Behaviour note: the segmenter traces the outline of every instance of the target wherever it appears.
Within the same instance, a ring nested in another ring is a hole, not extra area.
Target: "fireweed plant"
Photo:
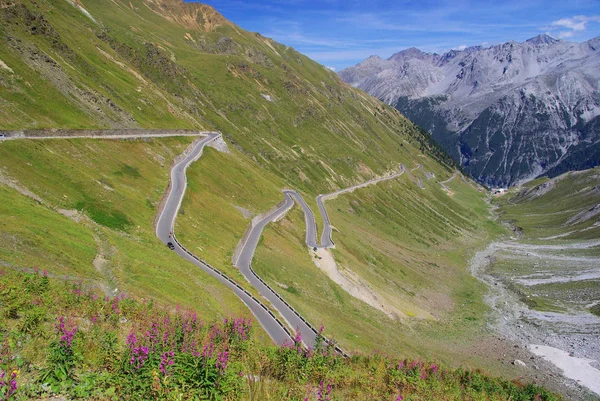
[[[0,399],[4,400],[11,399],[16,394],[18,387],[17,380],[19,373],[18,369],[12,358],[11,346],[7,338],[2,342],[2,347],[0,351]]]
[[[255,338],[253,320],[245,318],[230,318],[215,322],[205,322],[193,311],[156,305],[153,301],[137,300],[121,294],[115,297],[102,296],[89,286],[68,277],[50,279],[45,272],[5,270],[0,272],[0,400],[24,400],[49,397],[59,394],[71,399],[116,400],[148,400],[152,399],[183,400],[355,400],[374,399],[383,400],[472,399],[501,400],[556,400],[560,398],[538,386],[489,377],[482,372],[447,368],[431,363],[394,358],[376,353],[367,356],[355,355],[346,359],[335,353],[334,345],[325,338],[321,326],[314,348],[304,347],[300,331],[284,346],[265,345],[266,341]]]

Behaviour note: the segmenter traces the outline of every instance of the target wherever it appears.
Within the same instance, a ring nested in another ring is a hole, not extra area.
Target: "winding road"
[[[251,285],[255,287],[264,298],[268,300],[284,319],[287,326],[280,321],[262,302],[243,289],[240,285],[187,250],[177,241],[174,231],[174,223],[186,189],[186,170],[189,165],[200,158],[205,145],[221,136],[217,133],[209,133],[207,137],[198,142],[190,153],[182,160],[173,166],[171,173],[171,183],[164,207],[157,220],[156,235],[164,243],[172,242],[178,255],[191,262],[232,289],[241,300],[248,306],[259,322],[276,343],[282,344],[291,339],[293,335],[287,327],[291,327],[302,334],[302,342],[309,347],[314,347],[318,332],[276,292],[253,271],[251,263],[257,246],[265,226],[269,223],[278,219],[294,206],[294,200],[301,206],[305,214],[306,230],[306,244],[312,247],[333,247],[331,223],[323,202],[342,194],[383,181],[396,178],[406,172],[406,166],[400,165],[400,172],[388,176],[375,179],[354,186],[316,197],[317,204],[325,226],[319,244],[316,240],[317,229],[314,214],[301,195],[296,190],[285,190],[283,202],[271,212],[253,224],[236,261],[235,265]],[[344,351],[337,347],[337,351],[345,355]]]
[[[448,179],[444,181],[438,181],[438,182],[442,187],[445,191],[450,192],[450,188],[445,184],[447,184],[454,180],[456,177],[460,175],[460,176],[464,182],[479,192],[482,192],[483,188],[478,184],[475,184],[465,178],[465,177],[461,172],[457,171],[455,171],[453,175]]]
[[[288,327],[292,327],[302,334],[302,342],[309,347],[314,347],[317,334],[317,330],[313,327],[252,270],[251,262],[264,227],[269,223],[277,220],[293,207],[295,201],[304,211],[306,227],[306,244],[312,248],[331,248],[335,245],[331,238],[332,230],[331,223],[323,202],[345,193],[384,181],[394,179],[406,172],[411,180],[423,189],[422,181],[413,177],[403,164],[400,165],[400,171],[391,175],[374,179],[327,194],[317,195],[316,201],[323,223],[323,230],[320,242],[317,243],[317,228],[314,214],[300,193],[294,190],[284,190],[284,200],[272,211],[254,223],[236,261],[235,265],[249,282],[258,290],[262,297],[268,300],[284,319],[284,323],[261,301],[232,279],[192,253],[180,244],[174,232],[175,219],[180,208],[187,185],[186,172],[189,165],[200,158],[206,145],[221,138],[221,134],[194,131],[180,132],[144,131],[122,134],[108,130],[99,131],[103,134],[79,134],[61,135],[53,132],[31,135],[21,132],[11,132],[6,136],[4,131],[0,139],[4,140],[25,139],[67,139],[80,138],[103,139],[126,139],[188,136],[205,137],[194,145],[192,150],[180,161],[173,166],[170,177],[171,181],[163,208],[157,217],[155,234],[164,244],[173,243],[173,251],[186,260],[192,263],[230,288],[247,306],[270,337],[279,345],[291,341],[295,336]],[[434,175],[425,171],[422,166],[418,164],[428,179]],[[341,348],[335,346],[336,351],[344,356],[348,356]],[[450,179],[439,184],[445,187],[444,183],[450,182],[457,174],[456,172]]]
[[[232,290],[245,303],[268,334],[278,344],[283,344],[292,338],[292,334],[287,328],[265,305],[234,281],[187,250],[178,242],[173,231],[175,219],[180,207],[187,186],[186,169],[190,164],[201,157],[205,145],[220,137],[219,133],[209,133],[207,137],[197,143],[189,155],[174,166],[171,171],[171,184],[166,203],[157,221],[156,232],[157,237],[164,243],[172,242],[176,253],[220,281]]]
[[[253,256],[265,226],[269,223],[277,220],[293,207],[294,201],[301,207],[304,213],[306,229],[305,243],[312,248],[331,248],[335,246],[331,236],[332,232],[331,223],[325,206],[324,201],[345,193],[384,181],[394,179],[408,171],[402,163],[399,172],[383,177],[378,178],[327,194],[317,195],[316,201],[323,223],[323,230],[320,242],[317,242],[317,229],[315,215],[300,193],[295,190],[288,189],[284,190],[284,201],[269,213],[258,220],[251,223],[246,239],[240,246],[239,256],[234,260],[234,264],[244,276],[260,293],[264,297],[269,300],[284,318],[290,327],[293,327],[302,334],[303,342],[308,346],[314,346],[317,330],[297,312],[262,279],[253,270],[251,264]],[[410,178],[422,188],[422,182],[418,182],[411,174]],[[345,355],[344,351],[337,347],[337,351]],[[427,178],[431,177],[426,173]]]
[[[283,204],[257,222],[252,228],[242,249],[235,265],[244,276],[259,292],[264,297],[276,308],[290,326],[302,334],[302,340],[306,346],[314,347],[317,333],[315,329],[303,318],[267,284],[255,273],[251,266],[251,262],[264,228],[267,224],[277,219],[293,207],[294,201],[290,195],[286,192]]]
[[[181,245],[174,234],[174,222],[181,205],[187,184],[186,171],[189,165],[200,158],[206,145],[222,137],[220,133],[160,133],[118,134],[108,136],[92,135],[71,135],[49,134],[34,136],[24,136],[20,133],[9,137],[0,130],[0,141],[20,139],[67,139],[78,138],[109,139],[125,139],[188,136],[205,137],[194,144],[190,152],[180,161],[175,164],[171,171],[171,180],[164,207],[157,217],[155,234],[165,244],[172,242],[174,246],[174,252],[224,284],[234,292],[251,311],[269,336],[279,345],[288,342],[295,337],[288,327],[293,327],[303,334],[303,344],[309,347],[315,346],[317,331],[266,283],[252,269],[251,262],[264,228],[268,223],[276,221],[294,206],[294,202],[298,203],[304,211],[306,227],[306,243],[309,247],[330,248],[334,246],[331,223],[324,202],[342,194],[387,180],[396,178],[405,173],[420,187],[424,188],[422,180],[411,175],[404,165],[400,165],[400,171],[391,175],[371,180],[354,186],[316,197],[316,202],[323,221],[323,229],[320,242],[317,244],[317,229],[315,215],[300,193],[294,190],[284,190],[284,200],[274,209],[254,223],[240,253],[235,265],[250,283],[258,290],[262,297],[268,300],[284,319],[285,324],[262,302],[233,280],[193,254]],[[446,185],[459,176],[469,185],[480,191],[485,190],[457,171],[448,179],[438,183],[447,191],[451,191]],[[573,365],[572,360],[581,360],[564,351],[560,361],[567,361],[576,375],[571,377],[577,380],[583,366],[577,362]],[[568,245],[523,245],[519,245],[528,255],[535,255],[528,247],[535,247],[540,250],[569,249]],[[572,319],[581,326],[580,317],[547,312],[539,315],[548,320],[557,319]],[[549,352],[561,352],[558,348],[530,345],[531,350],[540,348],[537,354],[546,357]],[[586,386],[598,393],[597,369],[592,368],[594,376]],[[420,168],[427,179],[435,178],[433,174],[425,171],[420,163],[411,172]],[[582,249],[599,245],[597,240],[578,247]],[[476,260],[483,260],[489,257],[487,248]],[[471,266],[474,276],[479,278],[477,273],[481,266]],[[546,279],[546,282],[556,282],[572,278]],[[336,351],[346,356],[343,350],[336,346]],[[550,359],[565,371],[567,370],[554,360]],[[1,262],[10,269],[16,267]],[[517,246],[509,244],[503,247],[512,248]],[[583,318],[592,319],[589,314]],[[589,360],[583,360],[589,366]],[[533,280],[528,279],[523,285]],[[491,244],[489,248],[499,245]]]
[[[412,181],[416,183],[420,188],[424,188],[421,180],[414,177],[409,172],[404,164],[400,164],[400,171],[390,175],[374,179],[346,188],[327,194],[321,194],[316,197],[316,201],[319,212],[323,221],[323,230],[320,242],[317,242],[317,230],[315,217],[313,212],[300,193],[294,190],[285,190],[283,191],[286,196],[291,196],[301,207],[305,215],[306,231],[306,243],[309,247],[316,248],[331,248],[335,245],[332,239],[332,229],[331,222],[324,204],[324,201],[335,198],[339,195],[352,192],[357,189],[376,184],[380,182],[394,179],[406,173]],[[423,171],[428,179],[433,177],[433,174],[425,172],[422,166],[418,164]]]

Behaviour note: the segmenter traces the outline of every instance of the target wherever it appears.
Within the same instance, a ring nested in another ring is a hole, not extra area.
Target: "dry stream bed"
[[[541,376],[557,376],[557,388],[565,387],[565,397],[576,399],[600,399],[600,317],[591,313],[590,308],[600,300],[600,240],[571,241],[555,238],[547,239],[533,243],[516,238],[504,241],[495,242],[476,254],[471,262],[471,273],[490,288],[485,300],[492,309],[491,325],[500,335],[534,354],[525,363],[534,363],[533,368],[540,371]]]

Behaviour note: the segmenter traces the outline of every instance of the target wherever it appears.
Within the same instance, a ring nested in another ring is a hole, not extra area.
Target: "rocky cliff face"
[[[430,132],[465,169],[482,183],[493,186],[511,185],[545,174],[555,175],[571,169],[587,168],[599,164],[600,153],[600,37],[579,44],[557,40],[543,34],[521,43],[510,42],[487,48],[473,47],[460,51],[451,51],[442,55],[425,53],[413,48],[402,51],[385,60],[374,56],[353,67],[343,70],[339,74],[344,81],[369,93],[396,107],[412,120]]]

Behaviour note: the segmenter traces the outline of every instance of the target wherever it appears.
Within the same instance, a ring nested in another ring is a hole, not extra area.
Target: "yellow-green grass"
[[[579,212],[589,209],[598,204],[598,197],[596,188],[600,183],[600,169],[596,168],[587,171],[568,173],[552,180],[555,184],[553,189],[541,196],[537,197],[521,193],[528,189],[533,189],[550,181],[546,178],[539,179],[529,183],[525,186],[513,189],[506,195],[496,198],[495,202],[499,207],[499,212],[502,219],[513,222],[520,227],[528,240],[535,240],[568,233],[572,234],[560,238],[565,240],[572,239],[590,239],[597,238],[600,231],[598,226],[593,226],[598,220],[598,216],[577,224],[567,224],[568,220]]]
[[[6,101],[2,126],[6,129],[67,127],[80,129],[94,127],[134,126],[134,122],[121,116],[117,110],[104,102],[98,95],[110,100],[133,117],[137,123],[143,126],[162,127],[201,127],[200,118],[195,121],[175,112],[168,99],[152,81],[144,79],[132,69],[120,62],[110,47],[96,36],[95,31],[99,27],[68,2],[32,4],[24,0],[23,4],[30,12],[43,15],[51,29],[45,34],[31,35],[28,29],[25,16],[20,14],[15,18],[10,16],[8,22],[0,27],[0,32],[8,31],[21,40],[19,52],[10,46],[0,46],[0,58],[10,65],[14,73],[0,69],[0,74],[9,84],[2,96]],[[96,102],[79,100],[76,87],[96,97]],[[57,64],[47,62],[44,58],[44,53],[50,56]],[[28,55],[33,51],[36,56]],[[54,36],[52,31],[57,33],[58,37]]]
[[[42,270],[46,269],[62,275],[66,274],[96,278],[100,275],[93,268],[92,262],[96,255],[97,247],[92,235],[87,228],[52,210],[32,199],[22,195],[15,190],[4,185],[0,185],[0,232],[0,260],[6,263],[17,266],[25,266]]]
[[[242,208],[253,215],[263,213],[284,199],[282,191],[283,183],[278,177],[261,169],[254,163],[233,148],[230,153],[222,153],[207,147],[201,159],[188,168],[188,185],[180,213],[176,221],[176,230],[179,240],[190,250],[241,283],[245,282],[244,277],[232,265],[233,252],[250,224],[251,218],[243,215],[242,211],[235,207]]]
[[[190,169],[190,191],[184,202],[177,229],[186,246],[226,270],[233,250],[249,222],[226,199],[243,198],[247,208],[256,213],[267,209],[283,198],[279,190],[285,186],[299,189],[316,212],[313,196],[364,181],[385,173],[404,163],[409,169],[420,162],[440,180],[449,176],[449,169],[432,159],[448,161],[428,142],[428,138],[393,109],[357,90],[343,85],[335,74],[289,48],[227,24],[207,32],[177,23],[151,10],[140,0],[103,3],[84,1],[83,5],[101,24],[100,28],[67,2],[52,3],[42,0],[35,5],[27,0],[22,3],[44,17],[60,36],[57,44],[46,35],[32,35],[23,25],[7,24],[0,29],[36,47],[56,60],[70,80],[79,87],[91,89],[112,100],[145,127],[200,127],[220,129],[233,147],[241,151],[227,157],[208,151],[214,182],[208,182],[207,191],[202,191],[202,180],[210,175],[192,176],[203,167],[203,158]],[[104,105],[105,118],[67,96],[60,98],[57,114],[63,109],[77,109],[79,114],[60,122],[51,110],[34,107],[36,96],[10,109],[26,110],[33,116],[21,124],[13,110],[3,128],[43,127],[120,126],[127,124]],[[133,216],[145,208],[143,203],[135,210],[125,210],[117,199],[110,205],[108,219],[96,210],[94,200],[106,195],[104,186],[116,185],[113,176],[102,177],[91,200],[70,190],[65,194],[78,200],[62,201],[62,192],[53,201],[71,207],[86,208],[92,217],[127,233],[133,240],[143,235],[132,231],[147,224],[151,214]],[[373,247],[355,249],[357,236],[340,244],[338,259],[360,265],[357,269],[379,290],[389,288],[387,281],[398,259],[398,250],[374,256],[388,269],[387,276],[369,275]],[[402,250],[414,244],[431,246],[430,254],[421,249],[408,254],[416,261],[441,265],[433,254],[434,244],[444,238],[439,227],[425,236],[415,234],[393,240],[395,233],[377,226],[365,235],[373,241],[380,237],[387,245],[407,241]],[[10,90],[16,92],[24,85],[19,70],[33,77],[36,71],[26,65],[27,57],[13,48],[6,48],[6,58],[18,73]],[[236,54],[202,52],[197,44],[204,40],[215,42],[227,36],[242,47]],[[118,180],[136,180],[130,162],[113,169],[122,173]],[[441,260],[449,259],[455,267],[466,259],[449,246]],[[263,52],[269,63],[255,63],[245,55],[246,50]],[[463,222],[450,207],[438,211],[450,221]],[[158,186],[159,190],[148,197],[150,204],[156,203],[163,187]],[[423,203],[416,189],[411,193],[416,207]],[[415,286],[424,285],[423,277],[411,273]],[[153,59],[147,45],[151,43],[160,55]],[[431,211],[421,208],[425,221],[431,221]],[[297,237],[302,238],[303,223],[300,218]],[[270,102],[261,97],[264,92],[275,100]],[[430,179],[426,193],[437,184]],[[237,184],[234,188],[225,188],[231,180]],[[243,171],[252,171],[252,178],[246,178]],[[437,187],[438,197],[446,195]],[[387,206],[378,204],[379,213]],[[21,177],[28,187],[28,177]]]
[[[118,287],[118,291],[146,298],[153,298],[171,304],[198,308],[207,317],[223,316],[228,314],[249,315],[247,308],[228,290],[214,279],[170,251],[154,235],[153,223],[159,202],[167,186],[171,160],[191,143],[192,137],[146,140],[100,140],[94,139],[9,141],[0,144],[0,169],[6,175],[41,198],[47,206],[42,205],[10,188],[0,186],[2,218],[0,237],[5,240],[0,250],[0,255],[5,262],[18,267],[37,267],[50,273],[98,280]],[[87,216],[78,223],[58,213],[57,209],[76,210]],[[96,270],[92,264],[97,252],[103,252],[107,262],[104,268]]]
[[[375,348],[388,352],[401,352],[413,356],[435,356],[453,364],[474,363],[478,366],[487,366],[485,361],[468,352],[469,345],[484,336],[486,307],[482,299],[486,288],[469,274],[468,263],[471,253],[502,231],[499,227],[489,222],[483,195],[471,190],[475,196],[450,197],[432,180],[425,184],[427,189],[420,189],[405,176],[395,180],[361,189],[326,202],[334,230],[333,234],[336,247],[333,251],[339,270],[348,269],[358,274],[365,283],[388,302],[407,314],[402,320],[392,320],[384,313],[351,296],[316,267],[304,241],[304,217],[297,206],[279,223],[271,224],[265,231],[253,263],[255,270],[293,306],[315,326],[323,324],[344,349],[366,352]],[[501,369],[495,363],[489,363],[490,368]]]
[[[428,344],[407,334],[417,329],[439,343],[438,351],[443,351],[449,337],[453,341],[463,337],[476,337],[484,322],[483,287],[470,276],[467,266],[470,253],[502,230],[489,220],[484,196],[462,182],[453,183],[454,195],[449,197],[434,180],[425,181],[425,189],[420,189],[405,175],[397,179],[371,186],[326,202],[334,226],[335,256],[341,267],[348,266],[379,293],[387,294],[409,316],[405,322],[393,322],[382,312],[351,296],[319,270],[312,261],[306,245],[304,217],[298,207],[293,208],[282,222],[269,225],[259,243],[253,263],[254,270],[316,327],[324,323],[329,331],[346,349],[366,351],[376,347],[387,351],[401,349],[413,355],[434,355]],[[244,280],[231,265],[232,253],[250,222],[235,206],[242,207],[255,214],[267,210],[283,198],[280,189],[286,185],[236,152],[225,154],[208,148],[200,161],[188,169],[189,189],[183,201],[183,213],[178,217],[176,230],[184,245],[238,280]],[[422,323],[412,317],[432,317],[440,319],[437,323]],[[316,209],[313,194],[305,196]],[[351,202],[358,211],[349,212]]]
[[[425,153],[445,162],[449,160],[432,144],[429,136],[420,131],[394,109],[359,91],[343,84],[335,74],[290,48],[226,23],[208,31],[180,24],[151,9],[141,0],[100,3],[90,1],[82,3],[99,24],[95,23],[69,3],[23,0],[21,6],[0,11],[6,23],[0,26],[0,34],[10,35],[21,41],[2,49],[0,56],[15,73],[0,69],[0,78],[8,84],[0,96],[5,116],[0,121],[2,129],[109,127],[137,126],[152,128],[195,128],[218,129],[241,150],[271,172],[308,194],[323,193],[369,179],[386,172],[403,162],[409,165],[424,160],[424,164],[435,164],[418,154]],[[236,42],[236,52],[207,52],[198,43],[215,43],[222,39]],[[37,25],[44,18],[45,34],[31,35],[27,13],[33,13]],[[46,63],[30,61],[30,51],[56,61],[56,66],[45,68]],[[98,98],[96,102],[84,102],[76,88]],[[247,52],[261,55],[267,62],[256,62]],[[260,94],[269,94],[274,101],[267,101]],[[11,13],[21,9],[15,18]]]

